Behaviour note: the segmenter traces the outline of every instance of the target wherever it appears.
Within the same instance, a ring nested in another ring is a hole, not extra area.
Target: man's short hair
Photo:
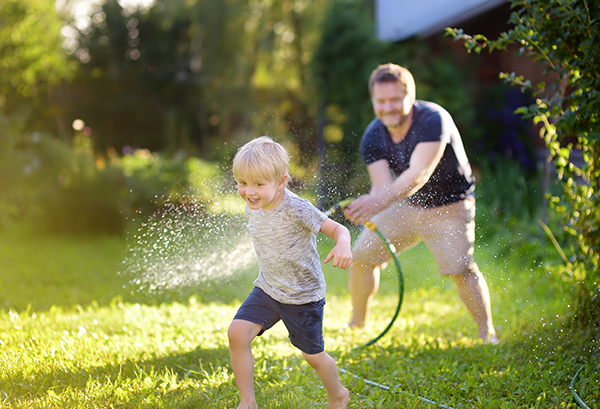
[[[398,82],[402,83],[407,94],[411,96],[413,100],[416,98],[416,88],[413,76],[412,75],[409,70],[401,66],[391,63],[389,63],[380,65],[372,71],[369,81],[369,92],[372,93],[373,88],[376,83],[391,82]]]
[[[233,160],[232,170],[235,179],[239,181],[241,177],[253,180],[263,179],[272,182],[279,183],[285,176],[289,174],[289,154],[283,146],[267,136],[261,136],[251,141],[239,148]]]

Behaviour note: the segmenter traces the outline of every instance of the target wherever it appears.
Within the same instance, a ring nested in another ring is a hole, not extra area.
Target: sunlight
[[[57,9],[65,11],[75,18],[77,28],[83,30],[91,24],[91,19],[90,17],[95,8],[99,7],[103,4],[103,0],[57,0],[55,4]],[[129,15],[138,10],[142,12],[146,12],[155,4],[155,0],[118,0],[118,2],[121,6],[125,15]]]

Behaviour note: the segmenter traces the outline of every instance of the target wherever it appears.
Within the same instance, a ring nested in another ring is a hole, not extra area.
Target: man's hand
[[[344,213],[347,219],[356,224],[362,224],[370,220],[375,215],[387,207],[390,203],[391,196],[386,188],[370,194],[363,195],[361,196],[345,208]]]

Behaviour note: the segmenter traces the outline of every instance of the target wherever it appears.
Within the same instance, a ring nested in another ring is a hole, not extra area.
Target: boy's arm
[[[350,265],[352,260],[351,243],[351,237],[348,229],[344,226],[330,219],[326,219],[319,231],[335,241],[336,245],[327,256],[323,262],[326,263],[333,258],[332,266],[347,269]]]

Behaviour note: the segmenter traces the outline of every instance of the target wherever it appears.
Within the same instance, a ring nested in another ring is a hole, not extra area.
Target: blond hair
[[[234,177],[238,182],[241,178],[246,178],[252,180],[264,179],[268,181],[277,183],[281,182],[284,177],[289,174],[289,154],[283,146],[267,136],[261,136],[251,141],[239,148],[233,160],[233,164],[232,169]]]
[[[369,91],[371,94],[375,83],[388,82],[400,82],[404,87],[406,94],[414,100],[416,97],[416,88],[414,79],[409,70],[401,66],[391,63],[389,63],[380,65],[372,71],[369,81]]]

